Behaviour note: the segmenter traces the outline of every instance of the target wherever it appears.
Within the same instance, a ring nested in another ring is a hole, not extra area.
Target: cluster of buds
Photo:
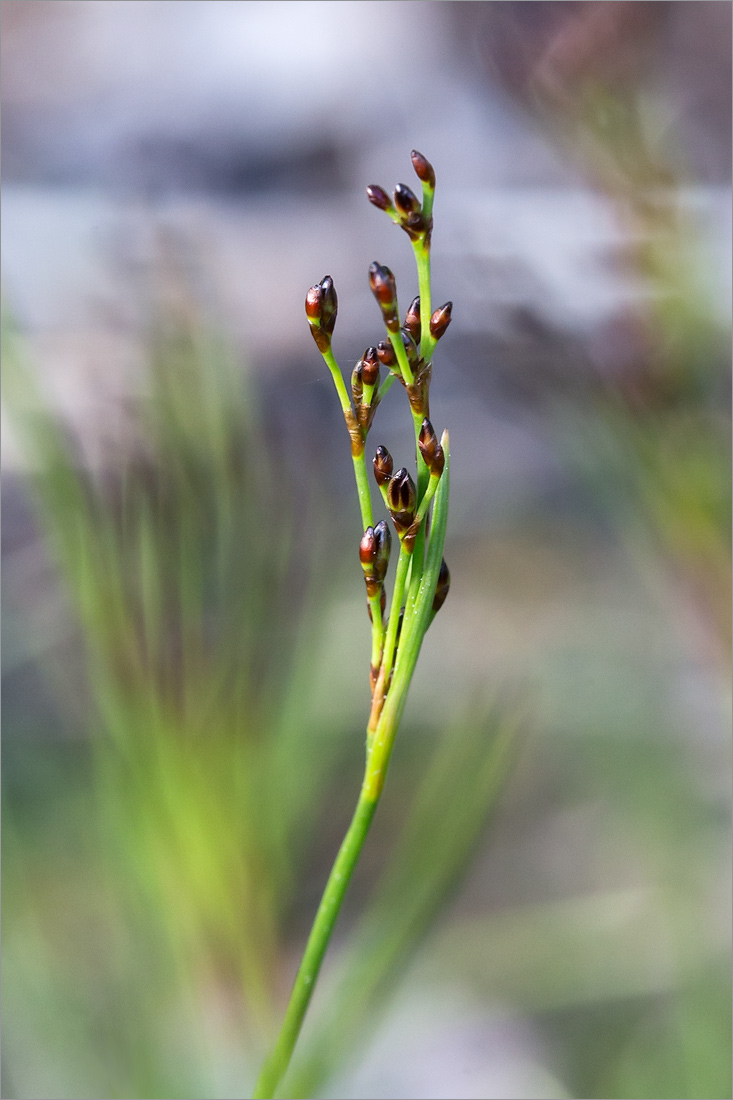
[[[406,467],[394,472],[392,457],[384,446],[378,447],[373,462],[374,474],[403,550],[412,554],[431,500],[444,469],[446,457],[429,418],[429,394],[432,366],[430,359],[434,344],[443,336],[451,321],[452,302],[422,314],[420,295],[414,297],[401,322],[395,277],[388,266],[375,262],[369,268],[369,285],[380,309],[388,338],[366,349],[351,373],[350,396],[331,352],[331,341],[339,306],[332,278],[328,275],[308,291],[305,304],[306,314],[315,342],[334,375],[350,437],[355,465],[362,462],[365,444],[380,398],[380,366],[390,371],[404,385],[416,423],[420,425],[417,448],[431,478],[428,485],[419,480],[420,494]],[[435,175],[431,163],[415,149],[411,153],[412,166],[422,185],[422,203],[408,186],[399,183],[391,196],[376,184],[366,189],[370,202],[387,213],[411,237],[419,264],[429,262]],[[390,553],[391,537],[386,521],[367,526],[358,548],[366,584],[370,617],[376,613],[376,597],[385,615],[385,580]],[[435,594],[433,612],[437,611],[447,596],[450,578],[443,560]]]
[[[424,200],[422,205],[412,190],[406,184],[398,184],[391,199],[385,190],[377,185],[367,186],[367,195],[371,203],[387,213],[393,221],[404,229],[412,241],[422,240],[428,244],[432,228],[432,217],[431,213],[432,197],[435,187],[435,174],[431,164],[422,154],[413,149],[411,155],[412,165],[423,186]]]
[[[329,351],[331,346],[331,338],[335,325],[338,308],[338,301],[333,281],[330,276],[325,276],[320,283],[310,287],[306,297],[305,308],[312,335],[320,352],[323,354]]]

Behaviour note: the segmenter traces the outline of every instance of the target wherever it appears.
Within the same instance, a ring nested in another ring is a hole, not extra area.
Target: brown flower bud
[[[364,533],[360,542],[359,549],[359,556],[363,567],[372,569],[376,557],[377,549],[377,540],[373,527],[369,526]]]
[[[375,567],[379,545],[379,541],[372,526],[368,526],[362,537],[359,547],[359,556],[364,574],[368,598],[377,595],[381,582],[377,579]]]
[[[406,533],[413,521],[416,503],[416,491],[414,483],[406,468],[401,468],[391,478],[387,487],[387,502],[395,527],[400,538]]]
[[[416,296],[413,300],[406,314],[404,322],[404,327],[409,333],[416,345],[419,345],[421,337],[420,304],[420,297]]]
[[[390,555],[391,547],[391,533],[385,520],[381,520],[376,525],[374,529],[374,534],[376,541],[376,550],[374,562],[374,575],[376,580],[381,584],[386,576]]]
[[[414,370],[417,366],[419,359],[419,355],[417,346],[415,342],[407,328],[403,327],[400,332],[405,349],[409,365]]]
[[[317,284],[310,288],[306,296],[305,309],[313,337],[320,351],[324,354],[330,347],[332,334],[335,324],[338,307],[337,297],[332,278],[327,275]]]
[[[396,299],[396,285],[393,273],[386,265],[381,265],[375,261],[369,267],[369,279],[372,292],[381,306],[389,305]]]
[[[392,203],[388,195],[384,189],[377,185],[369,185],[366,189],[367,196],[370,202],[381,210],[387,211],[392,207]]]
[[[420,180],[431,190],[435,190],[435,173],[432,165],[423,155],[416,150],[412,150],[411,155],[411,159],[414,171]]]
[[[437,613],[445,602],[450,588],[450,574],[445,559],[442,559],[437,582],[432,608],[433,613]]]
[[[452,303],[449,301],[442,306],[435,310],[430,319],[430,333],[435,340],[439,340],[447,329],[451,321]]]
[[[400,214],[405,217],[421,212],[421,204],[410,188],[403,184],[398,184],[394,192],[394,204]]]
[[[394,350],[390,341],[386,340],[380,342],[377,346],[377,355],[380,363],[390,369],[396,366],[397,362],[396,356]]]
[[[427,418],[423,420],[418,439],[418,445],[424,461],[431,475],[441,476],[444,468],[445,458],[443,450],[439,443],[431,422]]]
[[[371,290],[380,306],[386,326],[390,332],[397,332],[399,328],[399,316],[397,310],[397,296],[395,279],[393,274],[389,268],[375,262],[370,265],[369,272],[369,278]]]
[[[310,288],[306,295],[305,304],[305,309],[307,317],[309,321],[316,321],[320,324],[321,313],[322,293],[320,284],[316,284]]]
[[[321,282],[322,299],[321,310],[321,327],[330,335],[332,334],[336,320],[338,308],[338,301],[334,285],[333,280],[330,276],[326,276]]]
[[[373,462],[374,473],[378,486],[382,487],[390,480],[393,470],[393,459],[386,447],[380,445],[377,449]]]
[[[364,385],[368,386],[372,386],[378,383],[379,379],[379,370],[380,366],[376,347],[370,347],[366,349],[361,361],[362,376]]]

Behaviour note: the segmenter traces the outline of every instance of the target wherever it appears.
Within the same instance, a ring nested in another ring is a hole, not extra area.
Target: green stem
[[[352,455],[363,528],[364,531],[373,524],[372,506],[364,452],[360,455]]]
[[[253,1094],[254,1100],[265,1100],[272,1097],[288,1066],[343,899],[362,848],[379,800],[367,795],[363,787],[353,818],[339,850],[326,886],[295,981],[281,1030],[272,1054],[265,1062]]]
[[[342,373],[330,347],[322,354],[325,362],[331,372],[343,412],[348,412],[353,413],[351,402],[347,392]]]
[[[414,375],[410,366],[404,344],[400,332],[394,333],[388,330],[388,336],[396,356],[402,376],[408,385],[412,385],[414,381]]]
[[[390,373],[381,384],[378,392],[380,400],[382,399],[391,387],[396,379],[397,375]]]
[[[420,313],[421,331],[420,354],[425,361],[429,360],[435,345],[430,333],[430,318],[432,313],[431,296],[430,249],[426,247],[423,240],[416,240],[413,245],[417,269],[420,300]]]
[[[433,524],[428,549],[426,566],[415,608],[406,615],[392,683],[377,724],[372,745],[368,753],[364,779],[355,812],[330,874],[295,981],[281,1030],[271,1055],[265,1062],[253,1094],[253,1100],[270,1100],[288,1067],[329,941],[348,885],[362,849],[382,791],[391,752],[424,634],[428,624],[443,550],[447,518],[449,457],[447,432],[444,437],[446,464],[437,489]],[[405,572],[411,555],[401,551],[400,562]],[[393,595],[392,611],[397,604]]]
[[[383,693],[392,668],[399,623],[399,617],[405,590],[406,582],[412,555],[401,545],[396,572],[388,623],[378,681],[375,691],[375,699]]]

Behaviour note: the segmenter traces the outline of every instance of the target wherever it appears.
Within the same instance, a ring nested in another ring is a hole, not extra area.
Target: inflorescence
[[[387,337],[366,349],[352,371],[349,395],[331,345],[339,305],[332,277],[326,276],[307,292],[305,308],[312,335],[334,378],[350,437],[364,530],[358,550],[366,584],[373,639],[371,677],[373,711],[370,729],[378,718],[396,658],[397,631],[384,621],[386,607],[385,580],[391,551],[391,536],[386,521],[373,522],[364,454],[378,404],[396,379],[406,390],[414,424],[416,448],[416,479],[405,466],[395,471],[392,457],[384,446],[378,446],[373,461],[374,477],[392,521],[402,554],[409,558],[396,579],[390,618],[402,620],[408,600],[415,600],[423,568],[430,504],[445,466],[444,441],[439,441],[430,419],[429,400],[433,350],[451,323],[452,302],[430,309],[430,252],[435,175],[432,165],[420,152],[412,151],[412,165],[422,185],[422,203],[408,186],[398,183],[391,198],[379,185],[367,186],[367,198],[406,232],[415,251],[420,289],[401,320],[395,276],[387,266],[374,261],[369,268],[369,284],[381,313]],[[443,559],[435,588],[432,615],[443,605],[450,583],[449,571]]]

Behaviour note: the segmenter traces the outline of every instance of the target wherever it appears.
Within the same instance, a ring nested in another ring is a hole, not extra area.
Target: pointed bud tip
[[[411,159],[414,171],[418,177],[425,185],[431,189],[435,189],[435,173],[432,165],[423,154],[418,151],[413,149],[411,152]]]
[[[370,202],[378,208],[385,211],[389,210],[392,205],[390,198],[384,189],[377,185],[369,185],[366,189],[367,196]]]

